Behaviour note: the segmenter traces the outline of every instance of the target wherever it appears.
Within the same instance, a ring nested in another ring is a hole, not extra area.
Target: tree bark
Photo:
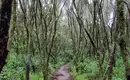
[[[123,1],[125,0],[117,0],[117,20],[116,27],[117,35],[115,35],[119,37],[117,39],[119,40],[117,40],[121,50],[121,54],[124,62],[125,68],[125,75],[127,80],[129,80],[130,78],[130,73],[129,70],[130,72],[129,68],[128,63],[129,65],[128,61],[128,57],[127,48],[126,50],[127,46],[126,43],[127,45],[126,36],[126,28],[124,14],[124,2]]]
[[[10,49],[12,41],[14,37],[14,31],[16,28],[17,15],[16,14],[17,10],[16,12],[17,7],[17,3],[16,0],[13,0],[12,5],[12,18],[10,22],[12,24],[9,29],[9,36],[8,45],[8,49]]]
[[[111,43],[111,52],[109,57],[108,66],[106,71],[103,77],[103,80],[112,80],[112,74],[114,63],[115,58],[116,44],[114,41],[112,45]]]
[[[27,55],[26,60],[26,80],[30,80],[30,55]]]
[[[0,72],[1,72],[3,67],[6,63],[6,61],[5,61],[8,54],[7,44],[8,40],[8,35],[9,25],[11,17],[11,10],[12,4],[12,0],[1,0],[2,2],[2,4],[0,12]]]

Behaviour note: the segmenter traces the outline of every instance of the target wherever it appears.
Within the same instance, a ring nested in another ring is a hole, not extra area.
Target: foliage
[[[130,30],[129,25],[125,26],[125,23],[127,23],[127,17],[125,20],[124,17],[125,16],[123,13],[123,11],[127,13],[127,10],[123,10],[123,3],[119,2],[118,6],[114,1],[106,0],[49,0],[20,0],[16,1],[14,0],[12,12],[12,18],[10,26],[8,46],[9,50],[10,50],[6,65],[0,75],[0,79],[5,80],[20,80],[25,79],[27,71],[26,69],[27,61],[30,68],[30,80],[43,80],[43,79],[47,80],[55,70],[65,63],[71,63],[70,68],[71,73],[76,80],[100,80],[101,77],[105,77],[109,80],[125,80],[125,71],[126,66],[130,68],[130,58],[128,62],[127,57],[128,57],[127,52],[129,44],[130,38],[129,32]],[[121,6],[121,9],[117,10],[120,11],[116,13],[114,9]],[[127,54],[122,57],[122,53]],[[124,15],[123,17],[118,15]],[[121,27],[117,27],[117,25],[120,26]],[[27,59],[28,55],[30,57]],[[119,14],[116,16],[114,15]],[[125,62],[125,67],[124,65]]]
[[[4,69],[0,75],[0,79],[5,80],[23,80],[20,78],[25,78],[25,66],[24,59],[20,57],[22,56],[20,54],[19,56],[13,53],[10,53],[10,56],[8,56],[7,63],[5,67],[4,68]],[[76,66],[72,65],[71,66],[71,72],[76,80],[89,80],[89,78],[96,76],[98,72],[97,69],[98,71],[97,63],[95,59],[90,57],[86,57],[88,58],[84,59],[84,61],[79,63],[79,72],[76,72]],[[123,63],[122,58],[118,57],[116,57],[117,59],[116,64],[113,70],[114,70],[113,72],[113,76],[112,80],[124,80],[124,66],[122,65]],[[38,68],[40,67],[37,67],[39,62],[37,58],[36,60],[37,56],[36,58],[32,58],[35,59],[35,64],[34,62],[36,68],[36,72],[31,71],[30,76],[31,80],[40,80],[44,79],[42,77],[42,73],[38,71],[40,70]],[[50,71],[51,73],[55,71],[56,67],[57,68],[65,62],[61,60],[63,59],[60,58],[58,64],[57,62],[54,66],[52,62],[49,67],[50,69]]]
[[[15,55],[11,53],[10,54],[8,57],[6,66],[5,66],[3,71],[2,72],[0,76],[0,79],[5,80],[16,80],[24,78],[25,70],[24,64],[25,66],[23,58],[19,55],[20,56],[16,55]]]

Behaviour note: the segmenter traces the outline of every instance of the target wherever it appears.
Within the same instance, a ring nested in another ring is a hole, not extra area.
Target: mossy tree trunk
[[[1,73],[2,69],[6,62],[6,58],[8,54],[7,46],[8,38],[9,22],[10,24],[11,14],[12,0],[1,0],[2,2],[2,4],[0,12],[0,71]]]
[[[128,54],[126,48],[127,47],[126,42],[127,44],[126,37],[126,28],[124,14],[124,2],[123,1],[125,0],[117,0],[117,20],[116,27],[117,35],[115,35],[119,37],[117,39],[119,40],[117,40],[121,50],[121,54],[124,62],[125,68],[125,75],[127,80],[129,80],[130,78],[130,73],[129,75],[130,71],[129,73],[128,59]]]
[[[103,77],[103,80],[112,80],[112,75],[114,63],[115,58],[116,44],[114,41],[111,45],[111,49],[109,50],[111,50],[109,58],[108,65],[107,69]]]
[[[9,30],[9,36],[8,45],[8,49],[10,49],[12,41],[13,41],[14,37],[14,32],[16,28],[17,17],[16,14],[17,10],[16,12],[17,8],[17,4],[16,0],[13,0],[12,5],[12,18],[10,22],[11,24]]]

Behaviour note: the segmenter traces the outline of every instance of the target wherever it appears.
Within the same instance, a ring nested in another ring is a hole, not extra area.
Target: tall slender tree
[[[2,4],[0,11],[0,72],[1,72],[4,65],[5,65],[6,61],[5,61],[8,54],[7,46],[8,38],[9,22],[10,24],[11,14],[12,0],[1,0]]]
[[[125,68],[125,75],[127,80],[129,80],[130,78],[130,74],[129,69],[130,71],[128,59],[127,45],[125,44],[127,44],[126,37],[126,28],[124,14],[124,2],[123,4],[124,0],[117,0],[117,19],[116,26],[117,28],[116,29],[117,33],[116,31],[117,35],[118,39],[117,37],[118,40],[117,41],[120,47],[122,57],[124,62]]]

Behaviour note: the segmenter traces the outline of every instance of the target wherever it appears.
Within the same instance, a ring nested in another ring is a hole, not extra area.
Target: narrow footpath
[[[74,80],[71,74],[70,73],[69,69],[68,64],[64,64],[66,65],[63,65],[55,71],[52,75],[52,80]]]

